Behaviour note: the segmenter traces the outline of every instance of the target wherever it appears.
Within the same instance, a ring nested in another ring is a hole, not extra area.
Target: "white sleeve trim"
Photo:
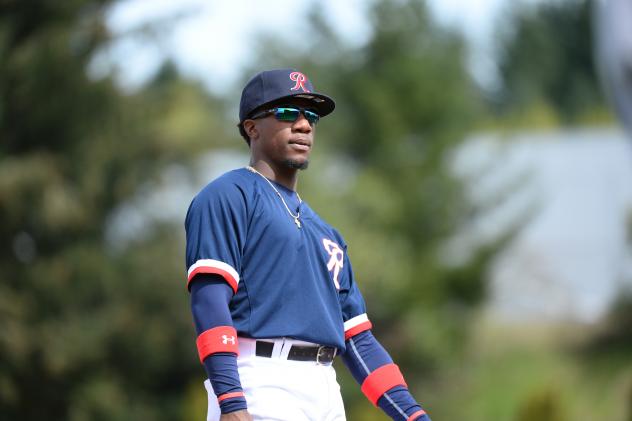
[[[348,320],[348,321],[344,322],[344,328],[345,332],[361,324],[369,321],[368,317],[366,313],[363,313]]]
[[[196,269],[201,268],[213,268],[218,269],[225,272],[232,277],[236,284],[238,284],[240,279],[238,272],[230,265],[224,262],[212,259],[200,259],[193,264],[188,270],[188,277],[190,278],[192,274]]]

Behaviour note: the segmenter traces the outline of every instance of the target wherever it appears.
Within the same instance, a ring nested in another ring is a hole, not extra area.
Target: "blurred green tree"
[[[516,421],[526,421],[536,419],[544,421],[563,421],[568,419],[563,408],[562,400],[558,393],[550,389],[543,389],[535,392],[527,398],[518,411],[516,417]]]
[[[479,303],[484,294],[483,276],[485,264],[479,267],[475,257],[456,272],[446,267],[441,255],[444,242],[460,228],[469,209],[461,188],[450,167],[450,154],[464,138],[467,130],[481,111],[475,88],[466,70],[464,42],[460,36],[436,25],[431,18],[423,1],[378,2],[370,14],[374,35],[355,57],[341,57],[323,70],[329,77],[339,105],[336,123],[326,135],[334,146],[330,149],[343,156],[357,171],[354,188],[350,189],[342,222],[348,227],[344,231],[350,244],[372,244],[351,251],[358,277],[365,286],[378,331],[402,363],[421,369],[430,367],[451,350],[457,349],[452,342],[466,330],[459,330],[469,306]],[[443,321],[436,325],[437,316]]]
[[[501,83],[496,110],[499,114],[524,113],[530,107],[553,107],[560,120],[566,124],[579,122],[590,113],[601,112],[605,108],[605,101],[600,89],[593,53],[593,26],[591,16],[591,0],[564,0],[553,2],[545,2],[534,4],[525,4],[515,7],[500,27],[498,63]]]
[[[632,421],[632,378],[629,383],[627,392],[626,401],[627,399],[626,406],[626,411],[625,420],[623,421]]]
[[[17,420],[45,419],[98,420],[178,419],[181,403],[188,381],[202,376],[191,345],[194,335],[183,289],[183,250],[181,230],[166,226],[146,226],[141,237],[117,249],[107,247],[106,232],[113,212],[150,183],[159,183],[165,166],[185,162],[204,146],[224,144],[226,135],[216,116],[223,114],[223,104],[205,95],[201,86],[180,79],[172,66],[166,65],[150,85],[136,93],[124,93],[109,74],[100,78],[89,77],[88,69],[96,55],[112,41],[103,21],[110,1],[73,0],[64,2],[8,0],[0,2],[0,225],[0,411],[2,419]]]

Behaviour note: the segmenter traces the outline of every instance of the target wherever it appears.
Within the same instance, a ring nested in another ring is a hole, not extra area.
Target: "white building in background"
[[[507,248],[500,253],[491,270],[489,312],[494,319],[510,322],[541,322],[565,320],[593,322],[603,316],[622,289],[632,287],[632,263],[627,225],[632,222],[632,143],[623,132],[613,129],[581,129],[568,131],[523,133],[507,135],[488,134],[471,137],[455,157],[455,168],[460,175],[467,177],[469,191],[475,203],[493,203],[457,241],[462,252],[481,240],[493,238],[512,224],[523,223],[523,227]],[[453,249],[458,255],[459,246]]]

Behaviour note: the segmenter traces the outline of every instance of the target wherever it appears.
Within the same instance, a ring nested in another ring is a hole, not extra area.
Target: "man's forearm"
[[[247,405],[242,388],[237,367],[236,353],[237,337],[233,327],[228,305],[233,292],[220,276],[212,275],[204,275],[191,283],[191,309],[198,337],[198,350],[203,353],[202,359],[206,372],[223,414],[239,412],[246,409]],[[210,334],[211,338],[203,338],[205,334]],[[220,349],[229,347],[231,352]],[[213,333],[219,329],[220,333]],[[232,330],[230,333],[223,333]],[[201,347],[205,351],[200,351]]]
[[[398,368],[393,362],[390,356],[374,337],[371,332],[367,330],[347,339],[347,347],[343,360],[358,383],[362,385],[362,390],[370,401],[378,406],[394,420],[413,421],[413,420],[430,421],[429,417],[411,395]]]

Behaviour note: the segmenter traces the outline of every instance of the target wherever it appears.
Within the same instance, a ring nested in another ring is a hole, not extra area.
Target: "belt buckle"
[[[318,347],[318,349],[316,357],[316,363],[319,365],[329,365],[332,361],[333,363],[333,357],[335,357],[335,350],[331,362],[325,363],[320,361],[321,355],[321,353],[327,349],[329,347],[322,345]],[[322,354],[323,357],[327,355],[326,354]]]

